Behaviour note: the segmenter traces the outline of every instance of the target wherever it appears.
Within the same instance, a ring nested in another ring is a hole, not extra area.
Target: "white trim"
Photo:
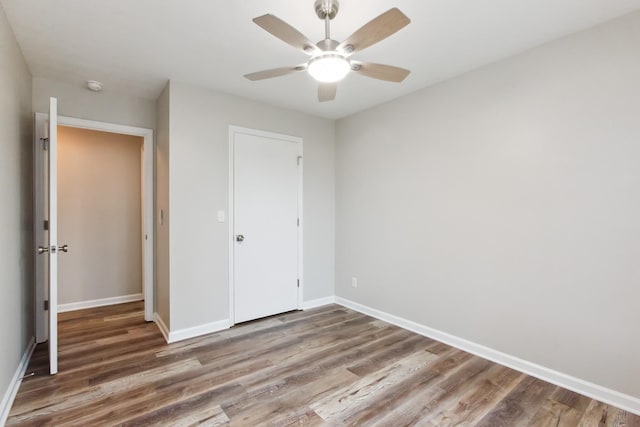
[[[340,297],[336,297],[336,303],[351,309],[368,315],[416,333],[436,340],[486,359],[548,382],[635,414],[640,415],[640,399],[560,372],[467,340],[423,325]]]
[[[297,193],[298,201],[298,244],[298,278],[299,282],[298,295],[298,309],[302,309],[304,300],[304,242],[303,238],[304,222],[303,195],[304,160],[303,145],[303,141],[300,137],[298,144],[298,195]]]
[[[144,298],[142,293],[135,294],[91,300],[69,303],[58,305],[58,312],[65,312],[105,306],[125,303],[139,301],[143,300]]]
[[[232,324],[235,324],[235,314],[234,285],[235,281],[234,272],[234,190],[234,139],[235,127],[230,125],[229,130],[228,157],[229,162],[228,167],[228,205],[227,209],[228,229],[228,271],[229,307],[229,317]]]
[[[188,339],[221,331],[231,327],[231,323],[229,319],[218,321],[205,324],[189,328],[169,332],[168,338],[168,343],[172,343]]]
[[[329,296],[331,297],[326,297],[313,300],[311,300],[303,302],[301,306],[303,310],[306,310],[327,305],[336,303],[336,297],[334,296]]]
[[[143,169],[143,217],[142,230],[143,266],[143,292],[145,304],[145,320],[151,322],[154,318],[153,312],[154,290],[154,271],[153,260],[154,234],[153,230],[154,222],[154,208],[153,204],[154,184],[154,135],[152,129],[95,121],[63,116],[58,116],[58,125],[137,136],[143,137],[143,157],[142,161]],[[46,119],[46,114],[36,112],[36,121]],[[147,240],[143,239],[146,234]]]
[[[0,404],[0,426],[4,426],[22,381],[22,379],[25,374],[31,356],[36,346],[35,337],[32,337],[29,342],[25,350],[14,375],[10,383]]]
[[[65,116],[58,116],[58,125],[87,129],[90,130],[105,131],[122,134],[132,135],[145,137],[146,136],[153,136],[153,130],[148,128],[143,128],[106,122],[82,119]]]
[[[156,312],[154,315],[155,322],[166,341],[169,343],[169,330],[165,323],[160,315]]]
[[[170,331],[160,315],[156,312],[154,316],[155,317],[155,321],[167,344],[169,344],[188,339],[221,331],[231,327],[231,323],[229,319],[219,321],[174,331]]]
[[[304,140],[298,137],[254,129],[233,125],[229,125],[229,142],[228,146],[229,160],[228,169],[229,173],[228,184],[228,212],[229,248],[228,246],[229,256],[228,276],[229,284],[229,307],[230,325],[235,324],[234,296],[234,184],[234,137],[236,133],[239,133],[294,142],[298,144],[298,155],[300,159],[298,171],[298,215],[300,222],[298,229],[298,273],[299,281],[297,309],[303,309],[304,280],[303,267],[304,263],[303,250],[303,226],[304,222],[303,207],[303,150]]]

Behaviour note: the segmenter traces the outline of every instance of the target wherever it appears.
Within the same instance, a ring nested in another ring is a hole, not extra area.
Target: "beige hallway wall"
[[[70,246],[69,252],[59,257],[59,304],[65,304],[142,293],[141,202],[141,149],[144,140],[140,137],[59,126],[59,158],[58,165],[59,191],[59,242]]]

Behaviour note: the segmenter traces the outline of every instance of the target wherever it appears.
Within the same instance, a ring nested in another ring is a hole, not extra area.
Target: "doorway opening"
[[[63,312],[143,300],[142,279],[142,156],[143,138],[139,136],[113,133],[58,125],[58,235],[71,248],[65,256],[59,258],[58,275],[58,312]]]
[[[58,200],[58,234],[69,248],[58,269],[59,285],[57,310],[62,312],[134,301],[144,300],[144,316],[146,321],[152,321],[154,305],[153,288],[153,130],[58,116],[58,160],[57,164]],[[38,268],[40,259],[36,257],[36,342],[48,341],[48,317],[46,311],[47,291],[44,278],[46,265]],[[42,196],[43,179],[38,175],[46,174],[40,150],[36,149],[35,165],[36,237],[46,232],[46,211],[38,206]],[[35,139],[37,146],[46,135],[47,115],[37,113],[35,119]]]

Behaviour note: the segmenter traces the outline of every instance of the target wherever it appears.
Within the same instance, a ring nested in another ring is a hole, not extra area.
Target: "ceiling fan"
[[[315,44],[293,27],[274,15],[266,14],[253,19],[256,24],[276,37],[310,56],[308,61],[299,65],[266,70],[244,75],[248,79],[254,81],[277,77],[306,70],[319,83],[318,98],[320,102],[335,100],[338,82],[350,72],[354,72],[375,79],[394,82],[401,82],[410,74],[409,70],[393,66],[366,62],[350,59],[351,55],[363,50],[395,33],[410,23],[410,19],[397,8],[393,8],[375,18],[363,26],[341,43],[330,38],[330,21],[337,15],[339,8],[339,0],[316,0],[314,5],[316,13],[325,23],[325,38]]]

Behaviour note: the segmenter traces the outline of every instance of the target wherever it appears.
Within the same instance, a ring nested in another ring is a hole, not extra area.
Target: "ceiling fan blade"
[[[375,18],[363,26],[350,36],[338,46],[337,50],[350,54],[361,51],[386,38],[403,28],[410,23],[410,19],[397,8],[393,8]]]
[[[244,77],[252,81],[262,80],[281,76],[294,73],[305,69],[304,64],[299,66],[289,67],[284,67],[272,69],[265,70],[257,72],[244,75]]]
[[[393,66],[359,61],[351,61],[352,71],[371,78],[398,83],[403,81],[410,73],[410,71],[405,69]]]
[[[297,49],[302,51],[310,55],[320,52],[320,49],[305,36],[296,29],[276,16],[270,14],[266,14],[255,18],[252,20],[259,26],[276,37]]]
[[[318,87],[318,98],[320,102],[331,101],[335,99],[337,91],[337,83],[320,83]]]

